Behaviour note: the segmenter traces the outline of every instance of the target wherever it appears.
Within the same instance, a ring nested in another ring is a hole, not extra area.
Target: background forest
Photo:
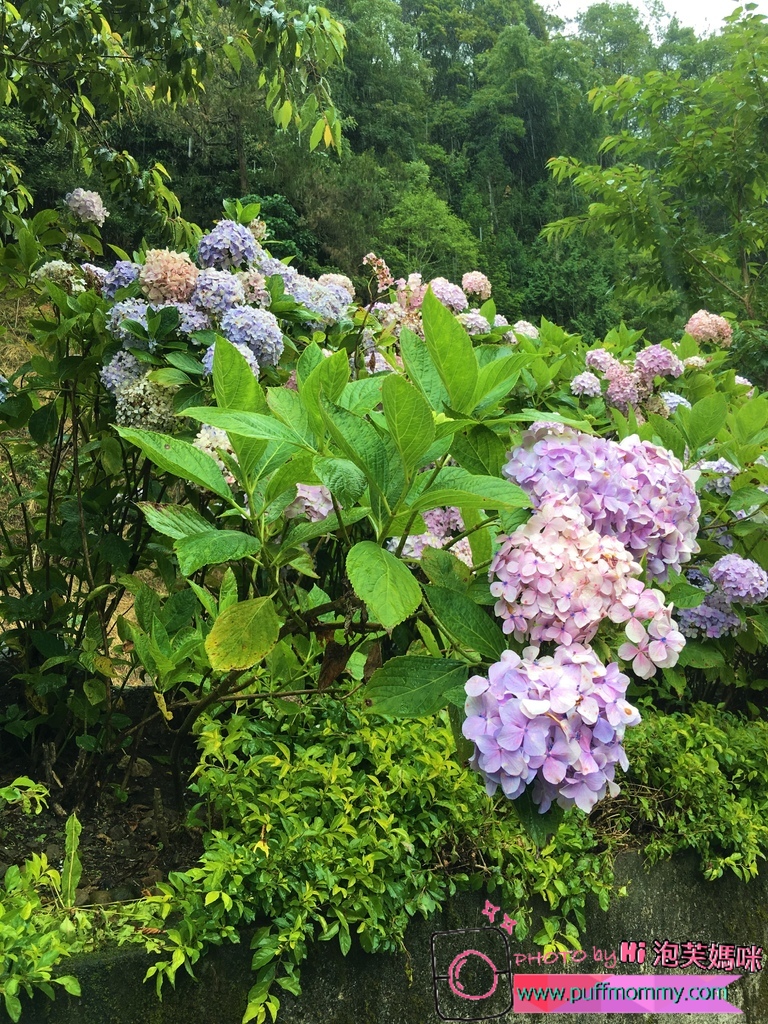
[[[306,137],[276,128],[250,62],[236,71],[224,51],[233,31],[226,3],[212,4],[208,18],[211,51],[221,55],[200,102],[172,106],[148,103],[142,115],[98,121],[89,130],[108,147],[133,153],[144,167],[159,160],[168,170],[186,218],[203,225],[214,221],[226,197],[258,196],[279,257],[293,256],[300,272],[342,271],[361,284],[361,257],[373,249],[386,259],[396,276],[414,271],[456,279],[466,267],[475,266],[490,277],[499,309],[536,322],[542,315],[591,341],[621,321],[645,329],[650,340],[667,337],[701,306],[724,311],[722,294],[708,295],[701,284],[687,296],[685,274],[669,273],[661,288],[645,280],[649,254],[630,237],[588,236],[567,229],[546,240],[539,234],[547,223],[585,213],[588,197],[566,179],[557,183],[546,162],[563,154],[589,165],[609,165],[616,155],[599,145],[614,127],[638,130],[637,116],[594,107],[589,90],[614,83],[621,76],[676,71],[678,81],[693,88],[734,65],[723,35],[701,39],[659,9],[649,25],[630,4],[595,4],[579,17],[576,34],[563,35],[563,24],[530,0],[433,0],[337,0],[329,7],[347,28],[348,49],[344,67],[332,69],[328,80],[345,129],[342,154],[320,147],[309,154]],[[16,109],[0,112],[0,133],[8,142],[7,155],[21,167],[37,209],[55,205],[61,195],[84,182],[66,144],[53,142]],[[113,201],[110,234],[124,249],[159,240],[140,204],[121,196]],[[701,195],[690,197],[715,239],[721,226]],[[652,123],[676,113],[667,100],[662,113],[654,106]],[[87,187],[101,187],[96,172]]]

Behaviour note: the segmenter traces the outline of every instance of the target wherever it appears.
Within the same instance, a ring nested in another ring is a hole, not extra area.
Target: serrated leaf
[[[407,471],[412,470],[420,465],[422,457],[432,444],[435,436],[435,429],[432,411],[421,393],[398,374],[390,374],[383,380],[381,393],[384,414],[387,425]]]
[[[409,568],[392,553],[369,541],[363,541],[354,545],[348,553],[346,563],[347,573],[355,593],[366,605],[373,620],[390,630],[414,613],[421,602],[421,590]]]
[[[451,407],[460,413],[469,413],[474,405],[474,397],[478,380],[478,365],[469,336],[448,309],[439,302],[429,288],[422,304],[422,313],[426,345],[430,356],[450,397]]]
[[[232,671],[252,668],[267,655],[277,642],[282,621],[278,616],[271,598],[265,597],[248,600],[229,606],[218,616],[205,642],[205,648],[212,668],[216,671]]]
[[[453,589],[437,586],[424,587],[426,599],[441,628],[463,647],[476,651],[484,657],[496,662],[507,647],[504,635],[495,621],[467,596]]]
[[[228,500],[232,500],[232,494],[221,472],[213,459],[191,444],[167,435],[129,427],[115,426],[120,436],[137,445],[152,462],[161,470],[197,484]]]
[[[372,701],[372,710],[378,713],[398,717],[421,717],[433,714],[448,704],[448,693],[464,686],[469,674],[469,666],[460,661],[416,656],[403,656],[391,659],[374,673],[365,691],[367,698]]]
[[[233,530],[219,530],[213,529],[204,534],[180,539],[175,542],[174,547],[182,575],[189,576],[205,565],[214,565],[256,554],[262,548],[258,538]]]

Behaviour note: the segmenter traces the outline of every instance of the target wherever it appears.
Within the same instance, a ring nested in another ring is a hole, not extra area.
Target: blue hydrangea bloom
[[[110,313],[107,325],[108,331],[125,345],[131,347],[142,347],[142,342],[122,326],[123,322],[128,319],[138,322],[147,329],[147,318],[148,304],[136,298],[129,298],[115,304]]]
[[[283,351],[283,335],[276,317],[267,311],[247,306],[235,306],[223,315],[221,322],[221,332],[232,344],[248,346],[256,357],[260,366],[276,365]]]
[[[228,272],[209,268],[201,271],[198,276],[196,286],[191,298],[191,303],[196,307],[216,313],[224,313],[234,305],[242,304],[245,298],[242,282],[235,276]]]
[[[145,374],[146,368],[129,352],[121,351],[116,354],[110,362],[101,370],[100,377],[103,384],[112,394],[125,385],[136,381]]]
[[[102,285],[102,293],[105,298],[109,300],[113,299],[117,291],[121,288],[127,287],[130,284],[137,278],[141,268],[139,264],[124,260],[118,260],[111,270],[107,273]]]
[[[201,238],[198,247],[198,261],[202,267],[228,269],[252,262],[258,255],[260,247],[248,228],[231,220],[222,220],[207,234]]]

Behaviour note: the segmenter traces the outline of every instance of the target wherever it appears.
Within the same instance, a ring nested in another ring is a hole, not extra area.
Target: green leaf
[[[452,757],[461,768],[465,768],[474,750],[474,743],[463,736],[462,728],[465,716],[462,710],[452,701],[448,706],[448,712],[455,748]]]
[[[348,553],[346,563],[348,577],[357,596],[364,601],[373,620],[382,624],[388,631],[413,614],[421,602],[421,589],[407,566],[390,552],[369,541],[363,541],[354,545]]]
[[[214,460],[191,444],[167,435],[134,428],[116,426],[116,430],[120,436],[137,445],[158,468],[203,487],[225,499],[232,500],[232,494],[222,474]]]
[[[451,453],[460,466],[474,474],[501,477],[502,467],[506,461],[507,447],[498,435],[485,426],[479,425],[474,427],[466,434],[458,434],[454,437],[451,448]]]
[[[178,559],[180,572],[185,576],[189,576],[205,565],[213,565],[255,554],[260,550],[261,544],[258,538],[233,530],[222,530],[212,529],[204,534],[177,540],[174,547]]]
[[[450,397],[451,407],[458,412],[470,412],[474,406],[474,397],[478,380],[478,366],[470,338],[449,310],[436,299],[429,288],[422,303],[422,311],[426,345],[432,360]]]
[[[398,717],[424,717],[435,713],[448,704],[449,700],[448,694],[463,688],[468,676],[469,666],[461,661],[415,656],[404,656],[391,659],[373,674],[365,691],[366,697],[372,701],[372,710],[377,713]]]
[[[82,827],[76,815],[72,813],[67,820],[65,830],[65,856],[61,876],[61,895],[65,907],[73,907],[75,903],[76,889],[82,874],[82,865],[78,855],[79,845],[79,838],[82,831]]]
[[[344,455],[363,471],[372,487],[382,495],[386,492],[389,481],[389,463],[386,447],[373,426],[367,421],[338,406],[322,401],[322,417],[332,438],[342,451]]]
[[[705,444],[713,439],[725,424],[727,409],[727,400],[724,394],[716,393],[703,398],[695,404],[689,412],[687,431],[688,438],[692,454]]]
[[[268,410],[264,393],[248,362],[238,349],[223,337],[218,337],[215,345],[212,370],[215,396],[217,404],[220,409],[266,414]]]
[[[335,532],[340,526],[339,520],[335,513],[331,513],[325,519],[312,523],[302,523],[292,528],[282,545],[277,560],[278,565],[286,564],[293,557],[293,553],[286,555],[288,551],[308,541],[324,535]],[[372,511],[368,508],[356,508],[342,513],[341,520],[345,525],[352,525],[369,515]]]
[[[421,567],[431,583],[438,587],[445,588],[462,593],[466,591],[472,576],[470,568],[450,551],[439,548],[425,547],[421,559]]]
[[[272,416],[260,414],[215,409],[211,407],[193,407],[183,411],[186,416],[225,430],[229,434],[260,439],[283,442],[303,449],[314,450],[298,432]]]
[[[382,385],[382,400],[384,415],[392,437],[402,458],[407,472],[418,467],[422,457],[432,444],[435,436],[435,429],[432,410],[416,387],[394,372],[385,378]]]
[[[263,597],[234,604],[227,608],[218,616],[205,642],[205,648],[212,668],[216,671],[232,671],[249,669],[262,660],[277,643],[282,622],[278,616],[271,598]]]
[[[323,357],[304,381],[299,383],[299,392],[316,435],[321,439],[324,432],[321,404],[321,396],[330,402],[336,402],[344,390],[350,376],[349,357],[345,350],[341,349],[329,357]]]
[[[36,261],[38,257],[38,248],[37,243],[32,233],[29,228],[24,227],[19,230],[17,243],[18,249],[22,264],[26,270],[30,270],[32,266]]]
[[[768,502],[768,494],[753,485],[746,485],[733,491],[726,506],[728,510],[732,511],[745,510],[756,506],[760,507]]]
[[[508,481],[487,476],[474,475],[460,468],[452,467],[442,470],[434,485],[412,504],[411,510],[424,511],[439,507],[452,506],[497,510],[504,509],[529,508],[532,500],[522,489]]]
[[[487,408],[497,403],[508,395],[517,382],[522,368],[530,360],[526,354],[513,354],[492,361],[480,369],[474,401],[474,405],[480,408]]]
[[[329,490],[341,506],[346,507],[353,505],[361,498],[366,486],[365,474],[353,463],[345,459],[325,457],[316,457],[313,463],[314,472],[323,485]]]
[[[431,358],[425,342],[413,332],[403,327],[400,337],[401,353],[407,373],[411,380],[420,390],[433,409],[440,413],[451,406],[449,395]]]
[[[688,639],[679,656],[678,664],[683,667],[688,666],[698,668],[711,668],[725,666],[724,656],[714,645],[701,643]]]
[[[473,650],[493,661],[497,661],[507,646],[503,633],[495,621],[467,596],[453,589],[437,586],[424,587],[426,599],[441,628],[463,647]]]
[[[137,502],[138,506],[142,511],[149,525],[160,534],[176,539],[181,539],[215,531],[215,526],[207,521],[192,507],[172,504],[166,505],[147,502]]]
[[[73,976],[66,975],[51,979],[53,982],[62,986],[67,993],[74,996],[81,996],[81,988],[79,980]]]
[[[29,434],[36,443],[45,444],[53,439],[56,434],[59,424],[59,414],[56,407],[56,401],[42,406],[31,415],[28,422]]]

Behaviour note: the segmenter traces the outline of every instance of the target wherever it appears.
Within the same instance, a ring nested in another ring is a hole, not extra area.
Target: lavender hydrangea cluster
[[[319,281],[309,281],[304,305],[312,312],[317,315],[317,323],[321,326],[326,326],[337,322],[343,318],[351,302],[347,289],[339,284],[329,283],[324,284]]]
[[[190,299],[191,303],[197,307],[215,314],[222,314],[234,306],[242,304],[245,300],[243,285],[237,276],[228,272],[215,269],[208,268],[200,271]]]
[[[656,376],[677,378],[684,373],[684,366],[682,362],[673,352],[661,345],[656,344],[648,347],[637,353],[634,362],[633,371],[651,383]]]
[[[532,796],[543,814],[555,802],[565,808],[576,806],[588,813],[605,794],[617,795],[620,789],[614,780],[617,763],[626,771],[628,762],[622,743],[626,727],[640,723],[640,713],[624,699],[629,679],[614,662],[604,667],[592,649],[579,644],[558,648],[553,657],[540,657],[537,647],[527,647],[521,656],[505,650],[500,661],[490,666],[487,677],[476,675],[468,680],[463,734],[476,745],[469,764],[485,777],[487,794],[493,795],[499,785],[510,800],[520,796],[528,785],[532,785]]]
[[[190,303],[184,302],[166,302],[155,308],[175,308],[179,314],[179,324],[178,329],[182,334],[190,336],[196,332],[211,329],[212,325],[211,321],[207,314]]]
[[[110,216],[103,203],[101,196],[96,191],[88,191],[81,188],[77,188],[65,195],[65,202],[71,211],[82,221],[86,223],[95,223],[98,227],[102,227],[106,218]]]
[[[285,518],[294,518],[301,515],[305,516],[310,522],[318,522],[327,518],[330,513],[334,511],[331,493],[325,486],[319,485],[300,484],[296,484],[297,496],[291,504],[284,511]]]
[[[261,367],[277,365],[283,351],[284,345],[282,331],[276,317],[268,311],[247,306],[233,306],[222,316],[220,326],[222,334],[232,343],[250,348]]]
[[[601,395],[601,386],[599,378],[590,371],[585,371],[572,379],[570,387],[572,394],[579,396],[597,397]]]
[[[652,345],[637,353],[632,363],[624,364],[602,347],[587,353],[585,360],[587,366],[603,374],[607,382],[605,397],[607,402],[625,413],[630,406],[636,409],[649,402],[648,411],[657,411],[669,416],[668,406],[662,403],[652,394],[656,377],[679,377],[684,371],[685,365],[673,352],[661,345]],[[681,397],[677,405],[686,401]]]
[[[468,305],[468,301],[464,293],[460,287],[441,277],[438,277],[431,280],[429,286],[434,294],[435,298],[454,313],[459,313],[466,309]]]
[[[666,391],[660,393],[660,397],[669,411],[670,415],[674,413],[680,407],[691,409],[691,403],[684,397],[675,393]]]
[[[513,451],[502,473],[529,492],[536,507],[551,499],[564,501],[575,495],[589,526],[602,535],[615,537],[636,559],[646,556],[646,569],[651,578],[665,580],[670,568],[677,570],[699,549],[696,539],[699,524],[700,506],[695,490],[696,470],[684,470],[679,460],[670,452],[632,435],[619,442],[580,433],[564,425],[541,422],[533,424],[523,437],[523,443]]]
[[[726,459],[722,457],[716,460],[706,460],[698,462],[695,467],[702,472],[703,478],[702,486],[704,490],[711,491],[727,497],[732,493],[731,480],[742,471]]]
[[[478,310],[470,310],[470,311],[459,314],[457,318],[469,335],[484,335],[489,333],[491,329],[489,322]]]
[[[106,275],[102,287],[102,295],[109,300],[113,300],[118,290],[127,287],[137,279],[141,269],[140,264],[125,260],[118,260]]]
[[[120,350],[100,372],[100,379],[104,385],[112,394],[116,394],[118,390],[128,384],[133,383],[146,374],[146,368],[129,352]]]
[[[735,636],[746,628],[745,624],[733,610],[731,604],[723,593],[710,585],[700,588],[708,591],[703,603],[694,608],[678,609],[677,614],[680,630],[686,637],[693,638],[705,637],[715,639],[731,635]]]
[[[754,561],[734,553],[730,553],[720,558],[710,569],[710,578],[722,592],[729,601],[749,606],[760,603],[768,597],[768,574]]]
[[[261,250],[261,248],[249,228],[234,221],[225,219],[218,222],[212,230],[201,238],[198,247],[198,261],[203,268],[229,269],[253,262]]]

